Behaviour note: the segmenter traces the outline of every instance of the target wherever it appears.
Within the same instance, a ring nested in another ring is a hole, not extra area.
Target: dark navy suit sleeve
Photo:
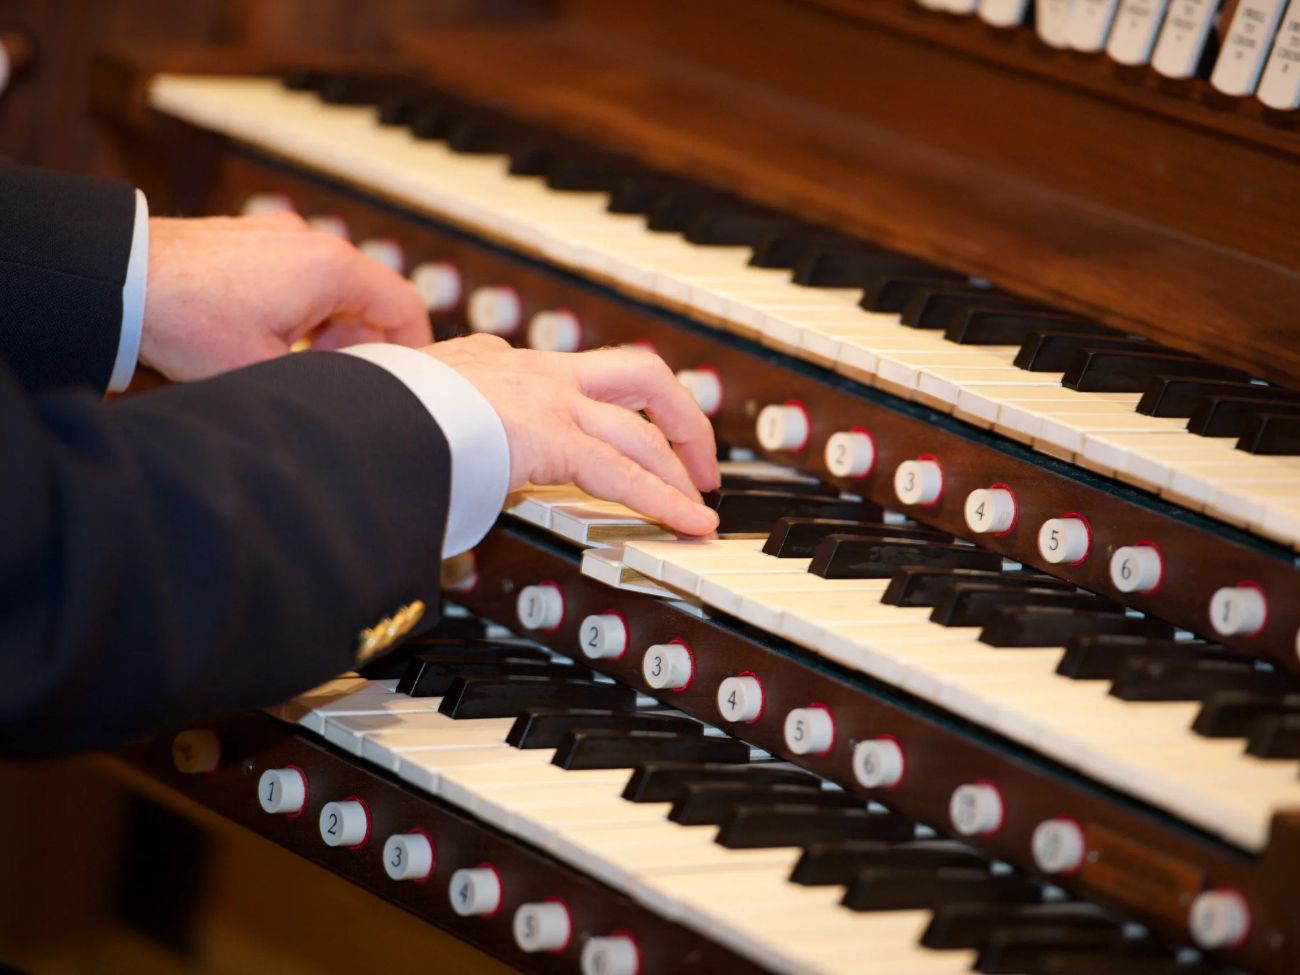
[[[352,667],[359,631],[416,598],[435,608],[450,481],[447,442],[423,406],[400,380],[367,361],[340,353],[305,352],[216,377],[102,405],[89,391],[48,391],[33,397],[0,364],[0,735],[0,754],[53,754],[102,747],[166,731],[216,713],[263,706],[285,699]]]
[[[135,209],[134,188],[129,184],[0,163],[0,359],[28,389],[84,384],[100,392],[107,387],[118,348],[122,315],[122,291],[132,244]]]

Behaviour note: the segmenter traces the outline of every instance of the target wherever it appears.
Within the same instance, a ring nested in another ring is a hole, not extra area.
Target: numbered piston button
[[[581,975],[638,975],[641,965],[639,949],[632,937],[622,934],[614,934],[606,936],[589,938],[584,944],[581,956]]]
[[[1015,498],[1011,491],[1003,486],[975,489],[967,497],[964,507],[965,522],[970,530],[977,534],[1000,534],[1009,530],[1015,521],[1017,512]]]
[[[811,705],[807,707],[793,709],[787,714],[784,724],[784,738],[787,748],[797,755],[822,754],[830,750],[834,741],[834,721],[829,711],[821,705]]]
[[[863,430],[839,431],[827,439],[824,455],[824,461],[829,472],[836,477],[860,478],[869,475],[874,468],[876,456],[875,444],[870,434]]]
[[[553,630],[558,628],[564,617],[564,597],[560,589],[552,583],[543,583],[523,587],[516,600],[517,617],[522,627],[531,630]]]
[[[433,845],[428,836],[421,832],[390,835],[385,843],[382,854],[385,871],[393,881],[423,881],[431,875],[435,861],[435,853]]]
[[[682,643],[671,642],[653,645],[646,651],[642,664],[643,677],[649,686],[658,690],[682,690],[693,680],[694,670],[694,660],[690,649]]]
[[[936,460],[924,458],[903,461],[895,470],[894,483],[895,494],[899,501],[908,505],[930,506],[937,503],[943,491],[943,474],[941,466]]]
[[[562,952],[569,943],[572,927],[568,909],[563,902],[556,900],[522,904],[515,913],[512,927],[516,945],[526,953],[548,952]]]
[[[622,617],[618,613],[591,614],[582,621],[579,632],[579,642],[581,651],[588,659],[617,659],[623,655],[627,647],[628,637],[626,625]]]
[[[291,816],[301,813],[307,802],[307,783],[302,771],[294,767],[268,769],[260,776],[257,789],[259,805],[266,813]]]
[[[1163,563],[1159,550],[1150,543],[1117,548],[1112,555],[1109,568],[1112,583],[1117,590],[1127,593],[1138,592],[1142,593],[1151,592],[1159,586],[1163,573]]]
[[[748,723],[758,720],[763,708],[763,690],[759,679],[750,673],[726,678],[719,685],[717,696],[718,710],[723,719],[730,722]]]
[[[369,832],[369,814],[364,804],[356,799],[328,802],[322,807],[319,819],[319,830],[323,842],[330,847],[356,847],[365,843]]]
[[[484,864],[476,867],[459,869],[453,873],[449,886],[449,898],[453,909],[459,916],[490,916],[496,913],[500,906],[502,897],[502,888],[500,878],[496,870],[489,865]]]
[[[1038,537],[1038,546],[1041,557],[1050,564],[1076,564],[1087,558],[1091,544],[1091,534],[1087,523],[1080,517],[1073,515],[1068,515],[1058,518],[1047,519],[1041,526]]]

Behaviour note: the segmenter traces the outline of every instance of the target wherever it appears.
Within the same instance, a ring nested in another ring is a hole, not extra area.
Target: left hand
[[[180,219],[151,217],[148,274],[140,359],[175,381],[193,380],[283,354],[299,339],[309,337],[314,348],[334,349],[358,343],[384,341],[419,347],[432,341],[428,316],[418,292],[409,281],[367,257],[343,239],[310,229],[301,217],[288,211],[253,216]]]

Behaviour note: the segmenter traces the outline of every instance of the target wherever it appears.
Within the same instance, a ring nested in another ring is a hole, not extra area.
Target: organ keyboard
[[[1295,200],[1294,119],[1207,92],[1250,94],[1263,59],[1178,86],[1129,73],[1150,59],[1165,77],[1199,71],[1200,42],[1180,48],[1155,4],[1037,4],[1035,27],[972,35],[972,24],[1022,25],[1027,4],[761,3],[768,22],[719,51],[705,39],[729,4],[650,18],[573,0],[573,20],[452,28],[409,40],[423,76],[299,72],[282,79],[160,74],[147,87],[155,111],[216,136],[194,207],[219,212],[292,207],[415,281],[441,337],[479,330],[555,352],[633,342],[662,354],[735,453],[718,494],[719,538],[679,540],[628,510],[565,487],[526,489],[477,551],[444,567],[447,596],[487,622],[450,619],[479,639],[415,643],[365,676],[347,676],[279,709],[133,750],[130,757],[186,792],[518,965],[548,971],[842,971],[1171,972],[1300,970],[1300,929],[1287,895],[1300,852],[1299,372],[1289,343],[1300,280],[1293,235],[1273,214]],[[963,111],[1082,145],[1037,113],[1009,114],[1032,103],[1096,123],[1079,165],[1035,144],[1061,166],[1032,177]],[[874,55],[860,78],[898,68],[897,105],[848,106],[825,72],[843,69],[840,29]],[[777,79],[760,69],[782,27],[836,64]],[[1219,25],[1231,51],[1252,23],[1285,51],[1289,16],[1242,1]],[[1121,116],[1151,143],[1130,157],[1112,154]],[[1233,164],[1197,170],[1188,160],[1211,148]],[[744,126],[726,109],[733,95],[755,118]],[[1213,3],[1196,11],[1213,37]]]

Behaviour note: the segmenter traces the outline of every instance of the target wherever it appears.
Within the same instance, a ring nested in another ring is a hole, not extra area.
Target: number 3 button
[[[433,871],[435,856],[433,845],[427,836],[421,832],[390,835],[384,845],[382,856],[386,873],[394,881],[412,881],[421,882],[427,879]]]

